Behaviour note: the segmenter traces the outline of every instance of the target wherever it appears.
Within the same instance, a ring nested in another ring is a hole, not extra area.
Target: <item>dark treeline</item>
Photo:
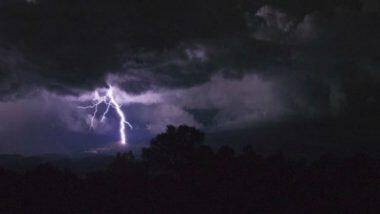
[[[365,155],[358,155],[343,159],[335,158],[331,155],[324,155],[317,161],[291,160],[280,153],[264,157],[257,154],[248,145],[241,154],[235,154],[234,150],[228,147],[222,147],[215,151],[202,144],[204,134],[194,128],[183,126],[178,127],[168,126],[167,131],[152,139],[150,147],[143,150],[141,159],[136,159],[131,152],[118,154],[106,170],[100,170],[80,176],[68,170],[60,169],[49,164],[44,164],[25,172],[16,172],[4,169],[0,170],[0,213],[336,213],[378,213],[380,209],[380,162]]]

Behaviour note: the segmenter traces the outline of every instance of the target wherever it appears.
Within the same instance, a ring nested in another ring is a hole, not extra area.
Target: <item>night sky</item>
[[[93,104],[94,90],[104,90],[110,83],[115,89],[115,95],[133,128],[127,128],[128,148],[135,149],[148,145],[150,138],[163,131],[168,124],[194,126],[206,132],[206,142],[213,146],[227,144],[236,148],[249,144],[262,151],[284,150],[296,154],[308,154],[333,151],[341,153],[360,152],[380,154],[380,3],[376,0],[287,0],[160,0],[0,0],[0,153],[42,154],[47,153],[74,154],[117,147],[119,138],[117,113],[112,109],[104,122],[100,122],[101,113],[95,119],[94,128],[90,130],[91,109],[77,108]],[[99,107],[99,112],[106,110],[104,105]]]

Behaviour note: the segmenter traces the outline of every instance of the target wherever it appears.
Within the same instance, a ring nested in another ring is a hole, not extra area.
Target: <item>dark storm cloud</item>
[[[49,81],[46,86],[53,89],[69,86],[74,87],[90,88],[101,83],[106,73],[118,68],[122,65],[126,50],[134,50],[143,48],[149,50],[160,50],[175,47],[178,42],[195,38],[213,38],[227,35],[238,34],[243,31],[245,27],[242,14],[235,4],[230,1],[215,2],[211,1],[191,1],[181,2],[170,0],[157,2],[145,1],[123,1],[119,0],[105,1],[79,1],[75,0],[61,1],[40,0],[32,2],[24,1],[1,1],[0,14],[0,47],[6,46],[17,49],[25,59],[35,65],[37,74]],[[8,70],[2,72],[13,72]]]
[[[354,116],[356,121],[360,118],[369,118],[378,115],[373,105],[379,101],[379,77],[378,70],[380,33],[379,28],[380,24],[379,13],[369,13],[362,10],[362,5],[355,7],[351,4],[343,4],[324,10],[315,10],[301,16],[296,13],[292,14],[283,9],[265,5],[258,9],[255,13],[248,16],[248,23],[251,23],[250,35],[255,39],[270,42],[274,44],[280,44],[280,47],[286,47],[290,54],[290,58],[283,58],[287,63],[281,67],[289,76],[282,85],[286,88],[284,92],[295,105],[295,109],[302,106],[309,110],[317,115],[340,114]]]
[[[129,53],[125,59],[125,63],[119,72],[122,76],[124,74],[126,78],[119,80],[127,91],[141,90],[160,87],[169,88],[183,88],[195,86],[209,81],[212,76],[221,73],[227,77],[232,78],[241,78],[254,69],[264,69],[283,64],[287,58],[287,51],[281,47],[277,45],[259,41],[254,41],[247,38],[236,38],[232,39],[198,40],[180,44],[176,48],[164,51],[154,51]]]
[[[373,113],[372,105],[377,102],[379,46],[379,14],[367,11],[369,1],[344,0],[340,1],[253,1],[188,1],[182,2],[167,0],[154,3],[150,1],[77,1],[43,0],[32,3],[25,1],[2,1],[0,17],[0,31],[2,94],[14,92],[18,89],[27,90],[36,87],[43,87],[59,93],[70,93],[76,88],[88,90],[104,84],[107,78],[117,83],[126,91],[135,93],[162,88],[171,89],[192,87],[207,83],[216,75],[222,74],[224,78],[243,80],[246,75],[257,74],[264,80],[274,82],[282,87],[282,97],[286,97],[286,107],[296,109],[300,114],[319,116],[361,111],[363,107]],[[110,77],[109,73],[116,74]]]
[[[294,130],[298,131],[305,120],[310,126],[313,134],[323,136],[331,134],[330,127],[340,130],[332,141],[339,141],[340,133],[345,136],[357,127],[364,129],[377,126],[380,83],[379,67],[380,55],[380,19],[378,3],[374,0],[302,0],[195,0],[190,1],[166,0],[159,1],[137,0],[110,0],[106,1],[90,0],[0,0],[0,111],[1,120],[10,126],[0,126],[0,135],[7,139],[1,146],[1,151],[12,151],[16,148],[37,151],[77,150],[78,146],[64,148],[70,142],[90,141],[99,137],[98,141],[111,142],[110,137],[116,139],[114,118],[111,113],[110,121],[92,132],[87,131],[91,111],[81,111],[75,106],[91,101],[92,97],[87,93],[109,81],[127,92],[124,105],[128,105],[128,117],[135,126],[132,136],[140,131],[151,135],[163,131],[167,123],[178,125],[184,123],[211,131],[224,138],[226,130],[234,130],[245,127],[257,129],[262,124],[268,123],[272,127],[277,127],[279,123],[287,124],[274,129],[268,128],[262,141],[271,145],[283,142],[284,134]],[[310,133],[299,135],[295,133],[287,140],[309,139]],[[132,105],[127,102],[136,95],[144,98]],[[24,147],[28,139],[36,146]],[[41,90],[48,94],[47,98],[41,99]],[[241,138],[252,139],[249,135],[241,134]],[[49,142],[44,141],[47,130]],[[351,131],[343,131],[349,125]],[[91,148],[88,142],[84,147]],[[83,102],[82,96],[88,94]]]

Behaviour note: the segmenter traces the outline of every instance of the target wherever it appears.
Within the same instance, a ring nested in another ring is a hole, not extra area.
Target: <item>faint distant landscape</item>
[[[265,154],[255,151],[254,147],[248,145],[239,152],[226,145],[214,149],[204,143],[205,135],[197,128],[184,126],[168,126],[166,131],[153,138],[148,146],[137,156],[132,152],[122,152],[112,155],[99,154],[95,155],[89,154],[70,156],[51,154],[36,156],[0,155],[0,213],[180,213],[226,213],[264,213],[377,213],[380,209],[380,159],[360,152],[346,156],[335,153],[327,153],[315,158],[298,157],[281,151]]]
[[[6,169],[20,171],[20,172],[33,169],[42,164],[48,163],[56,167],[63,169],[68,169],[74,172],[80,174],[100,170],[105,170],[109,164],[114,160],[114,156],[110,155],[80,155],[74,157],[56,154],[47,154],[45,155],[32,156],[14,155],[0,155],[0,166]]]

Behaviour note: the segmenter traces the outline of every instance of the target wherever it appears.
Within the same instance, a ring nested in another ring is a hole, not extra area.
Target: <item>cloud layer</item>
[[[0,97],[1,119],[19,124],[30,124],[25,119],[32,122],[44,117],[53,124],[57,121],[64,129],[73,133],[89,134],[86,125],[90,113],[78,110],[76,106],[90,101],[93,90],[106,87],[107,83],[119,87],[118,98],[130,112],[130,118],[143,133],[154,134],[161,131],[168,123],[177,124],[185,123],[211,131],[248,127],[259,123],[289,121],[339,121],[343,123],[358,123],[373,127],[379,115],[378,107],[380,86],[379,64],[380,54],[380,15],[376,1],[366,0],[318,1],[234,1],[230,0],[184,1],[165,0],[158,3],[136,0],[127,1],[115,0],[106,1],[48,0],[25,1],[19,0],[0,0]],[[101,136],[113,136],[115,118],[111,117],[107,124],[99,124],[95,134]],[[42,111],[33,111],[40,106],[48,106]],[[14,110],[21,109],[19,114],[6,114]],[[42,112],[51,112],[43,117]],[[11,130],[25,129],[20,127]]]

